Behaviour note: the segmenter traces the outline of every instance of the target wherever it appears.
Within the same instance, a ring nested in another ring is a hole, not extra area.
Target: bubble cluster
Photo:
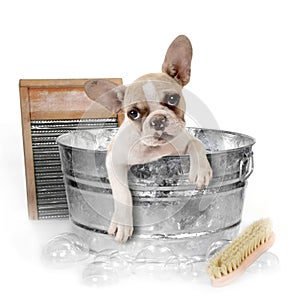
[[[205,256],[198,256],[189,257],[178,254],[173,248],[160,245],[148,245],[143,247],[135,253],[123,251],[122,249],[115,249],[111,248],[103,249],[97,252],[90,251],[88,246],[81,237],[73,233],[63,233],[51,239],[46,245],[43,250],[43,256],[46,261],[59,266],[72,264],[85,261],[85,265],[82,272],[82,280],[84,284],[91,286],[101,286],[115,283],[121,278],[133,275],[157,277],[161,279],[169,279],[177,277],[201,280],[209,278],[205,271],[207,261],[218,252],[230,243],[229,239],[216,241],[210,245]],[[254,263],[250,270],[267,270],[276,267],[280,261],[273,253],[266,253]]]

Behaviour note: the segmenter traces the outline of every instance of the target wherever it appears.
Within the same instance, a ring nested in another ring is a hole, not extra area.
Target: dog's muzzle
[[[150,127],[155,129],[157,131],[163,131],[167,126],[168,120],[167,122],[167,117],[161,114],[157,115],[155,115],[150,121]]]

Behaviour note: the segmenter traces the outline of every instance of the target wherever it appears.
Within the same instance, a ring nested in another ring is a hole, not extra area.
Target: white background
[[[297,248],[299,239],[299,142],[300,62],[300,6],[298,1],[187,1],[75,1],[10,1],[1,1],[0,10],[0,28],[1,126],[0,175],[1,195],[0,230],[1,242],[0,279],[0,303],[29,302],[33,304],[103,304],[107,303],[136,304],[194,304],[218,304],[222,302],[226,304],[285,301],[297,296],[299,269]],[[202,99],[214,115],[221,129],[245,133],[255,137],[255,172],[249,180],[243,215],[244,225],[266,215],[273,219],[277,240],[272,250],[280,259],[280,271],[273,273],[247,274],[233,285],[222,289],[213,289],[207,284],[178,280],[163,282],[154,279],[146,281],[135,278],[122,281],[111,286],[97,289],[87,288],[80,283],[80,268],[68,270],[53,270],[42,265],[40,257],[41,248],[51,237],[67,229],[67,222],[30,222],[27,217],[26,195],[18,85],[18,80],[22,78],[77,78],[122,77],[127,84],[144,73],[159,72],[167,47],[178,34],[185,34],[191,39],[194,50],[191,81],[187,88]]]

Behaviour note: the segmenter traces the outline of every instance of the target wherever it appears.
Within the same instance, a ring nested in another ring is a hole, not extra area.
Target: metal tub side
[[[171,244],[185,243],[189,245],[198,243],[197,251],[203,253],[213,241],[228,238],[232,239],[237,233],[241,220],[247,179],[253,171],[253,156],[252,147],[255,142],[253,138],[241,134],[215,130],[207,130],[194,128],[189,130],[206,145],[208,158],[214,173],[212,181],[207,189],[198,190],[188,181],[189,161],[189,156],[168,156],[153,162],[134,166],[129,170],[128,177],[134,205],[133,211],[135,231],[133,240],[153,241]],[[113,210],[113,200],[105,166],[106,151],[80,148],[66,144],[75,142],[67,141],[68,137],[73,138],[74,134],[62,135],[58,140],[62,165],[71,220],[76,227],[86,234],[94,235],[93,239],[104,236],[107,231]],[[93,245],[97,249],[97,242]],[[185,251],[192,248],[188,246]]]

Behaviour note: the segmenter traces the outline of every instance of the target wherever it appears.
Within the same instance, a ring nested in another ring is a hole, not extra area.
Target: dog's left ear
[[[180,35],[172,42],[167,51],[164,62],[162,66],[162,72],[166,73],[175,79],[181,86],[185,86],[189,82],[190,78],[191,67],[192,53],[192,46],[190,41],[185,35]]]
[[[86,82],[84,86],[85,91],[88,97],[93,100],[101,104],[109,110],[114,113],[118,113],[122,107],[124,96],[125,91],[126,87],[118,85],[110,81],[102,79],[92,80]]]

